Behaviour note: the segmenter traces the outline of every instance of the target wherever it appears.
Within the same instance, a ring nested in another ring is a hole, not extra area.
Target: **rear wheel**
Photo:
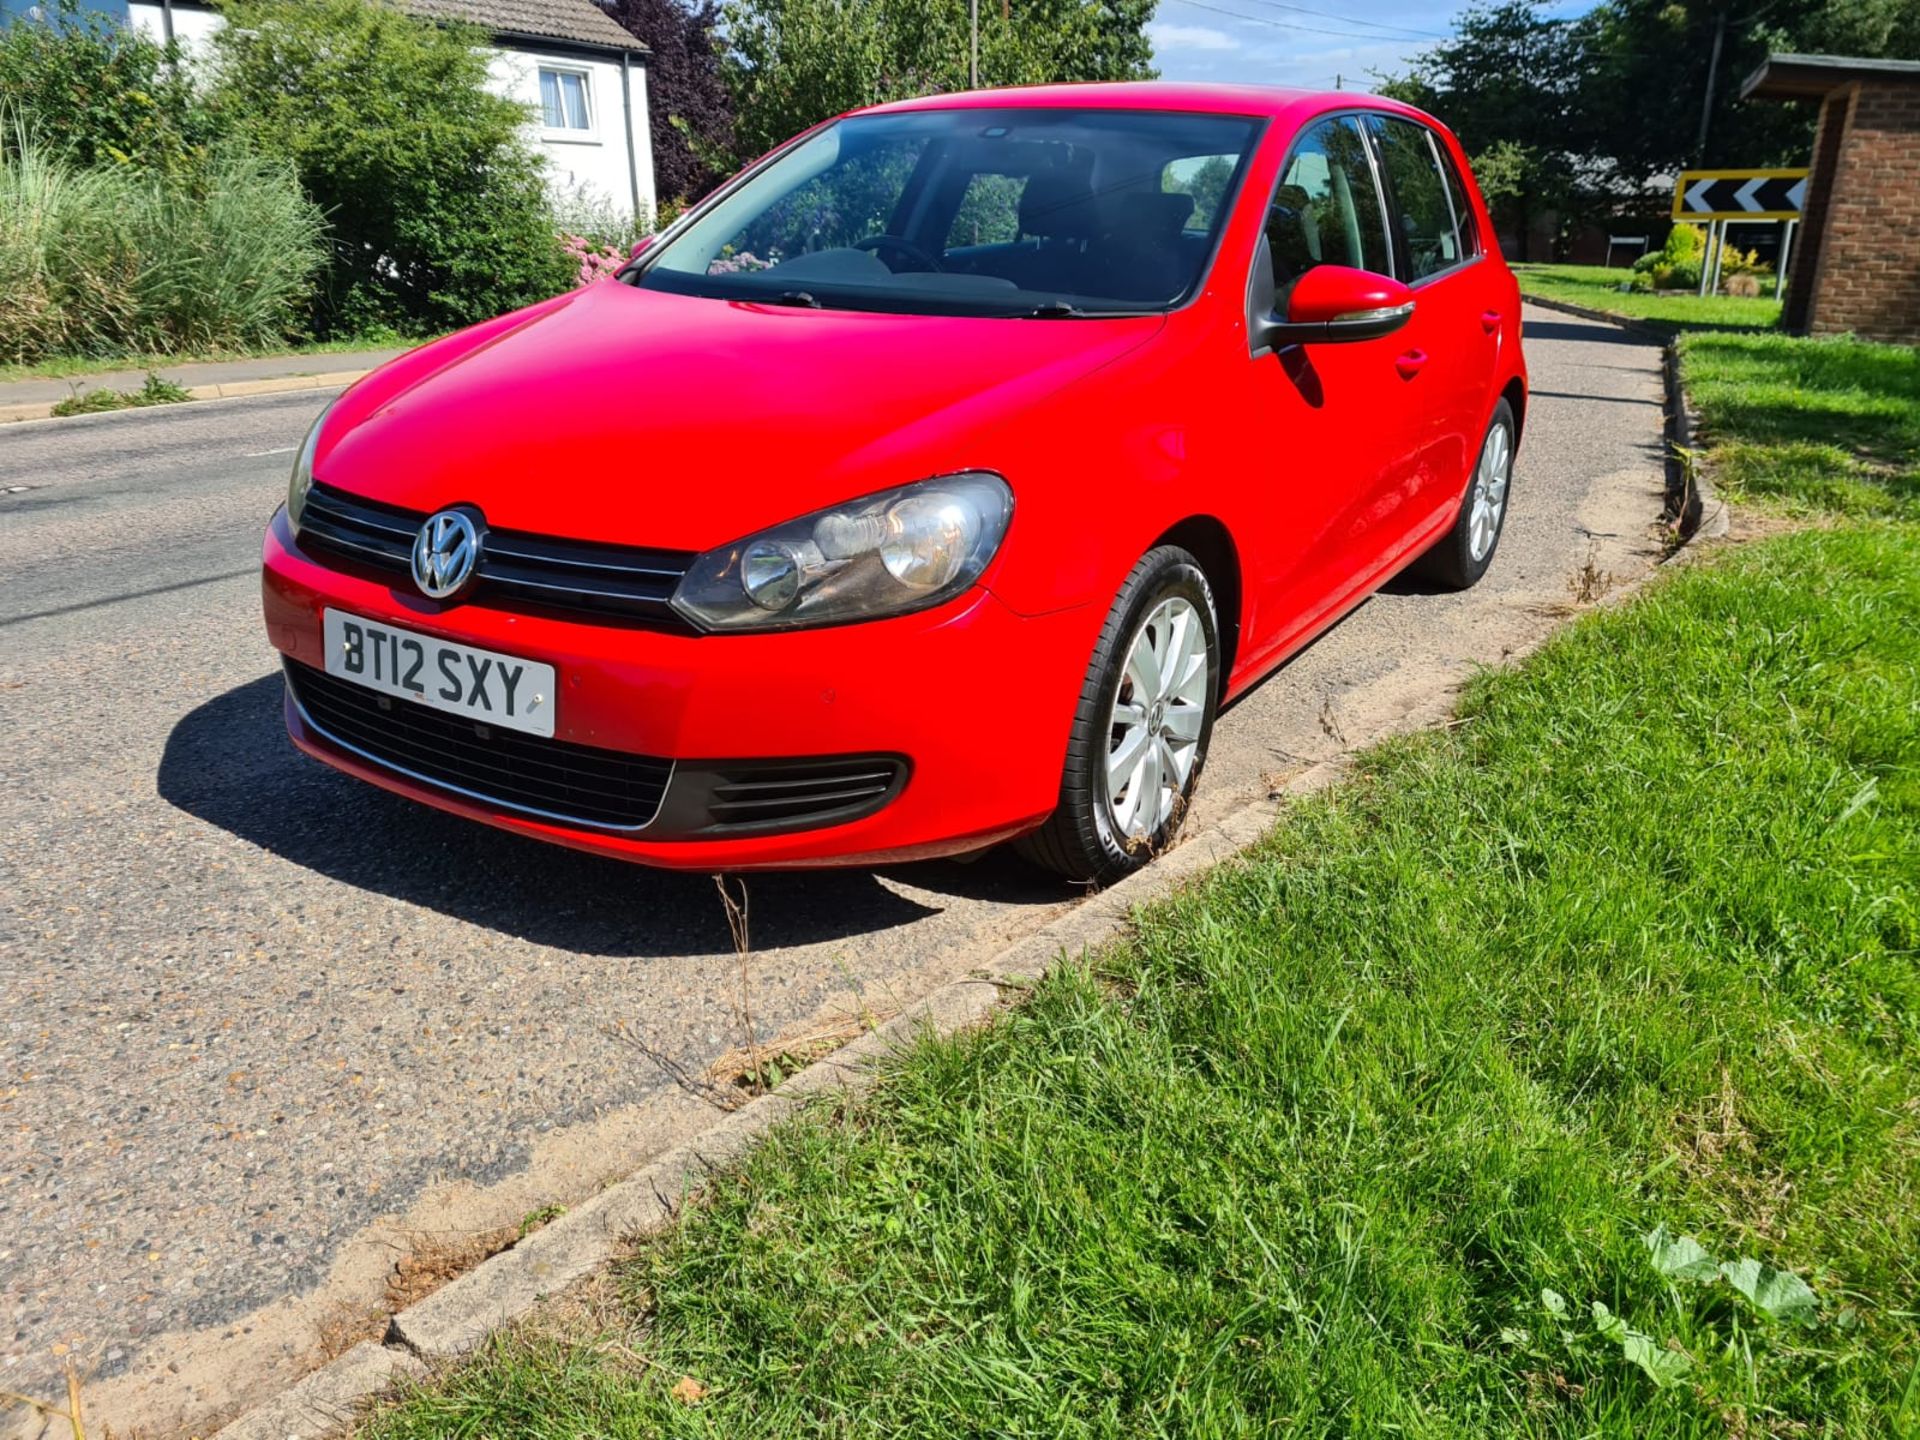
[[[1514,461],[1516,429],[1512,411],[1505,398],[1497,402],[1454,527],[1416,562],[1415,572],[1424,578],[1451,589],[1465,589],[1476,583],[1490,565],[1504,526]]]
[[[1142,866],[1168,845],[1179,830],[1206,755],[1219,692],[1219,642],[1212,592],[1197,562],[1187,551],[1171,546],[1153,549],[1137,564],[1116,599],[1094,653],[1071,731],[1058,808],[1042,827],[1015,844],[1029,860],[1077,880],[1108,883]]]

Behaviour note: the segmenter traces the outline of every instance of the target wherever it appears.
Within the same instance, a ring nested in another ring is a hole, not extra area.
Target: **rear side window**
[[[1210,232],[1237,169],[1238,155],[1228,154],[1177,158],[1163,168],[1160,183],[1161,192],[1192,195],[1194,202],[1193,212],[1183,227],[1189,231]]]
[[[1459,238],[1461,259],[1470,260],[1480,253],[1476,223],[1459,175],[1445,146],[1435,136],[1431,141],[1439,161],[1454,214],[1456,232]]]
[[[1305,272],[1319,264],[1335,264],[1391,275],[1392,264],[1379,197],[1363,138],[1354,119],[1342,116],[1312,125],[1297,142],[1275,191],[1265,226],[1282,310],[1287,289]]]
[[[1368,118],[1378,142],[1383,174],[1392,196],[1399,241],[1409,281],[1422,279],[1460,264],[1467,256],[1455,218],[1455,207],[1437,149],[1425,127],[1399,118],[1376,115]]]
[[[950,250],[972,246],[1010,243],[1020,238],[1019,203],[1027,177],[992,173],[976,173],[971,177],[950,227],[945,248]]]

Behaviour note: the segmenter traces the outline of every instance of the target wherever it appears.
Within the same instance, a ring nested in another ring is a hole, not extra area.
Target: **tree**
[[[1432,112],[1447,121],[1474,160],[1474,174],[1502,232],[1525,235],[1537,215],[1577,208],[1579,201],[1573,137],[1581,101],[1583,57],[1577,32],[1568,21],[1542,16],[1536,0],[1510,0],[1466,12],[1458,19],[1455,37],[1423,53],[1407,76],[1385,80],[1379,91]]]
[[[172,167],[218,137],[218,121],[202,103],[178,63],[179,54],[71,0],[45,0],[40,19],[0,19],[0,109],[9,128],[22,125],[38,143],[84,169],[105,163]]]
[[[1811,149],[1813,108],[1740,100],[1740,80],[1774,52],[1836,53],[1869,57],[1920,55],[1920,4],[1913,0],[1686,0],[1605,0],[1574,25],[1585,71],[1579,119],[1585,142],[1614,161],[1622,174],[1637,180],[1689,166],[1726,167],[1806,164]],[[1704,144],[1700,133],[1703,109],[1707,120]],[[1716,35],[1720,53],[1714,64]]]
[[[969,77],[969,8],[958,0],[727,0],[724,23],[732,48],[724,67],[735,101],[736,138],[742,160],[764,152],[806,127],[849,109],[890,99],[966,88]],[[1151,44],[1144,31],[1158,0],[980,0],[980,80],[984,86],[1153,77]]]
[[[718,0],[617,0],[611,14],[653,52],[646,68],[656,192],[669,204],[683,204],[701,198],[728,173],[733,152],[733,118],[731,97],[722,73],[721,52],[713,37],[721,16]]]
[[[217,102],[267,155],[289,160],[308,195],[326,211],[335,244],[315,316],[321,333],[347,333],[383,325],[420,333],[472,323],[565,289],[569,278],[549,217],[542,161],[523,140],[527,111],[487,90],[486,34],[474,27],[420,21],[376,0],[232,0],[218,38]]]
[[[1806,163],[1813,120],[1808,108],[1741,102],[1738,82],[1773,51],[1829,52],[1874,57],[1920,54],[1920,0],[1604,0],[1576,20],[1555,19],[1535,0],[1505,0],[1465,12],[1454,37],[1425,52],[1406,75],[1387,79],[1381,89],[1432,111],[1454,127],[1471,154],[1509,143],[1530,155],[1526,191],[1564,210],[1599,208],[1639,192],[1653,177],[1691,166],[1762,166]]]

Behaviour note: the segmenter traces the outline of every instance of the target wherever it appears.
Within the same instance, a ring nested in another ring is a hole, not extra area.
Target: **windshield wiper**
[[[766,303],[816,309],[823,308],[821,304],[811,293],[801,290],[782,291]]]
[[[1019,318],[1086,318],[1089,313],[1077,306],[1062,300],[1054,300],[1045,302],[1023,313]]]

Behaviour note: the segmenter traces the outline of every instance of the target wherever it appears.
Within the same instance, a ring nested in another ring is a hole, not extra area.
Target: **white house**
[[[402,9],[426,19],[463,21],[485,28],[493,39],[489,68],[495,92],[534,107],[532,140],[548,161],[550,187],[563,205],[578,198],[622,217],[650,221],[655,209],[645,46],[590,0],[397,0]],[[123,6],[119,18],[162,41],[175,36],[190,50],[204,48],[207,37],[225,21],[206,0],[108,0],[108,13]]]

